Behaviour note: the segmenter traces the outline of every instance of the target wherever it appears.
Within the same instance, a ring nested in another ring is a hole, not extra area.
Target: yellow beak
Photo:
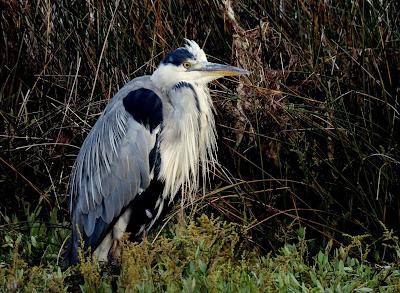
[[[190,71],[196,71],[205,72],[209,73],[206,75],[222,77],[225,76],[236,76],[245,74],[249,74],[250,72],[241,68],[229,65],[225,65],[216,63],[208,62],[201,62],[194,64],[187,70]]]

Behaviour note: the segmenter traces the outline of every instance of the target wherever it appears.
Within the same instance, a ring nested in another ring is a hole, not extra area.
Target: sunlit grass
[[[88,257],[81,256],[81,264],[62,273],[57,266],[28,266],[19,252],[26,243],[17,238],[14,249],[9,253],[13,260],[0,268],[0,288],[5,291],[42,291],[63,292],[79,290],[83,292],[109,292],[113,289],[122,292],[275,292],[355,292],[397,292],[400,288],[400,271],[396,265],[376,266],[366,260],[371,251],[365,243],[364,236],[348,238],[349,245],[334,248],[331,241],[318,254],[312,254],[309,248],[315,240],[307,240],[306,228],[300,228],[295,232],[293,240],[285,245],[277,252],[261,256],[257,248],[250,245],[251,240],[243,228],[238,225],[203,216],[183,226],[170,225],[168,230],[155,239],[147,238],[139,244],[125,241],[119,267],[109,265],[100,265]],[[387,232],[385,240],[398,255],[400,251],[397,239]]]

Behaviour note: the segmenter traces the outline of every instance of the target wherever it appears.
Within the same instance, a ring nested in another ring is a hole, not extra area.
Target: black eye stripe
[[[193,59],[194,57],[194,55],[185,48],[179,48],[167,54],[162,62],[164,64],[174,64],[172,65],[178,66],[182,65],[182,63],[189,59]]]

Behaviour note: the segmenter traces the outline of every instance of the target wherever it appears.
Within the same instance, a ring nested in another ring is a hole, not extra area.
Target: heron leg
[[[114,263],[117,262],[118,264],[121,254],[121,240],[124,235],[125,232],[131,217],[132,211],[130,207],[125,210],[125,211],[119,218],[115,224],[111,232],[112,232],[112,243],[109,250],[108,256],[109,260]]]
[[[112,241],[111,232],[109,232],[104,238],[100,244],[96,249],[93,254],[97,259],[100,262],[107,262],[108,260],[108,252],[109,252],[112,245]]]
[[[111,264],[119,264],[121,259],[122,249],[121,245],[121,241],[117,239],[114,239],[108,255],[108,260],[109,260]]]
[[[119,257],[121,253],[120,241],[122,238],[125,232],[131,216],[132,210],[131,208],[127,208],[123,214],[119,217],[111,231],[106,235],[100,244],[96,249],[94,254],[100,262],[106,262],[109,260],[116,261]]]

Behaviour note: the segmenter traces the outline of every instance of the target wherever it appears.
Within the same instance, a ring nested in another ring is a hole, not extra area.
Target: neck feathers
[[[165,116],[160,148],[161,156],[161,163],[159,179],[163,181],[165,185],[162,197],[172,199],[181,188],[183,202],[188,199],[193,200],[193,195],[199,188],[200,182],[205,185],[209,170],[213,167],[216,162],[216,135],[212,101],[207,86],[196,85],[186,82],[179,82],[169,91],[168,95],[170,100],[171,108]]]

